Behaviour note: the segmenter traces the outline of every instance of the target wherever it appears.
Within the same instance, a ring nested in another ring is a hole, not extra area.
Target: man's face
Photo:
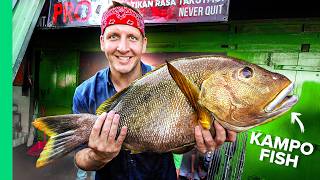
[[[100,36],[100,40],[101,50],[105,52],[106,57],[109,61],[109,65],[112,71],[116,71],[121,74],[127,74],[133,72],[138,69],[139,69],[141,56],[146,50],[147,40],[140,32],[137,28],[127,25],[122,25],[118,24],[116,25],[111,25],[106,28],[103,36]]]

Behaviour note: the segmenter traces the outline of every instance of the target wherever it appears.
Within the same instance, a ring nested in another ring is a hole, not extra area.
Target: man
[[[81,113],[86,112],[94,114],[97,107],[117,92],[125,88],[132,82],[147,72],[151,70],[151,67],[142,63],[141,58],[142,54],[146,52],[147,39],[145,36],[144,25],[142,17],[137,10],[125,4],[113,2],[113,4],[103,15],[101,26],[101,31],[100,42],[101,48],[109,62],[109,68],[100,71],[95,75],[77,87],[74,97],[73,109],[74,113]],[[176,171],[171,153],[158,154],[156,153],[149,153],[131,154],[129,151],[121,150],[121,146],[126,136],[127,127],[122,127],[118,138],[116,135],[120,116],[112,111],[110,112],[101,114],[95,123],[91,133],[87,147],[77,152],[75,156],[75,162],[78,167],[84,170],[91,171],[96,170],[96,179],[176,179]],[[203,130],[199,125],[195,129],[195,134],[197,149],[202,152],[212,151],[226,140],[235,140],[235,132],[229,132],[226,136],[226,131],[218,124],[215,123],[216,135],[214,140],[208,130]]]

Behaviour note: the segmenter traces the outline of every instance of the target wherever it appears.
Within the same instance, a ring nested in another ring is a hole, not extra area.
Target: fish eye
[[[248,67],[244,67],[242,70],[241,68],[240,75],[241,76],[245,78],[251,78],[253,76],[253,72],[252,68]]]

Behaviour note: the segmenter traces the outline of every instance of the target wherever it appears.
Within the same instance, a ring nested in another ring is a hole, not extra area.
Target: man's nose
[[[125,53],[129,51],[129,48],[127,40],[125,38],[121,38],[121,39],[118,45],[117,50],[122,53]]]

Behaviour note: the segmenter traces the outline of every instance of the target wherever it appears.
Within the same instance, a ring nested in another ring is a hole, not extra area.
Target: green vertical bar
[[[12,179],[12,117],[12,68],[11,64],[12,60],[12,18],[11,1],[5,0],[7,1],[1,1],[0,10],[0,57],[1,55],[0,64],[1,62],[0,69],[1,74],[0,77],[1,86],[0,95],[1,104],[0,108],[1,122],[0,128],[1,136],[1,149],[0,147],[1,161],[0,165],[1,173],[1,179],[7,180]]]

